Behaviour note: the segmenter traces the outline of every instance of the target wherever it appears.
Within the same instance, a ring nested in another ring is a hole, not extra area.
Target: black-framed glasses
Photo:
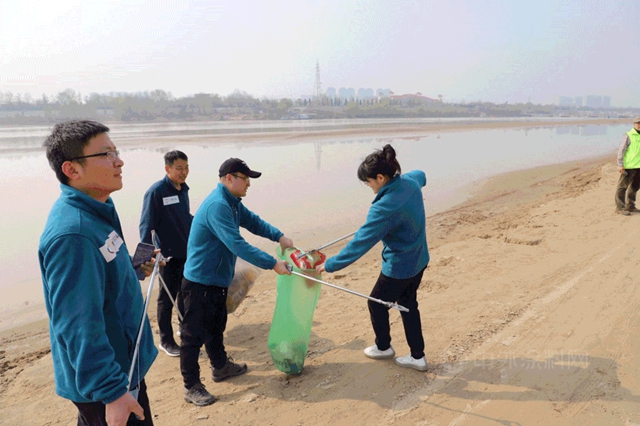
[[[100,153],[83,156],[75,157],[68,160],[68,161],[72,161],[82,159],[94,157],[104,156],[108,158],[110,161],[115,162],[118,157],[119,159],[119,154],[120,154],[118,150],[114,150],[116,151],[108,151]]]
[[[234,173],[231,173],[231,175],[237,178],[243,179],[244,181],[248,183],[250,181],[250,177],[244,176],[240,176]]]

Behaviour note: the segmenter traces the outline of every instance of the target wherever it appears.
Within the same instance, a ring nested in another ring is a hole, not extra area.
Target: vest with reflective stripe
[[[625,169],[640,169],[640,134],[634,129],[633,129],[626,133],[629,136],[630,142],[629,146],[624,156],[623,160],[623,164]]]

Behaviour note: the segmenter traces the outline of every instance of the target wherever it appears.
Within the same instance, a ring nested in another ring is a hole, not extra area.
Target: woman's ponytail
[[[359,167],[357,173],[359,180],[367,183],[367,178],[374,179],[380,174],[390,179],[401,173],[401,168],[399,163],[396,158],[396,153],[393,147],[389,143],[380,150],[375,151],[366,157]]]

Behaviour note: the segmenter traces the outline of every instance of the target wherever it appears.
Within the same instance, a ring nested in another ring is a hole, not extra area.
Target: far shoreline
[[[464,121],[463,117],[458,121],[434,122],[380,123],[375,122],[351,124],[344,128],[338,126],[334,128],[303,130],[277,131],[265,131],[259,128],[254,132],[206,133],[195,135],[172,135],[140,138],[134,137],[119,136],[118,140],[121,145],[128,145],[130,141],[147,146],[159,142],[164,142],[168,139],[185,143],[207,140],[211,142],[258,142],[265,143],[276,142],[280,143],[305,141],[321,139],[359,136],[384,138],[392,136],[398,138],[418,138],[425,135],[436,133],[462,132],[480,130],[517,129],[528,129],[549,127],[595,125],[621,125],[627,123],[626,119],[609,119],[595,118],[573,119],[546,119],[534,120],[530,117],[520,120],[513,119],[478,121]],[[132,124],[120,122],[116,124]]]
[[[440,133],[444,133],[507,129],[511,130],[571,126],[600,125],[616,125],[631,124],[632,119],[610,118],[560,118],[534,117],[498,118],[488,117],[485,121],[477,117],[448,118],[444,121],[423,121],[426,119],[369,119],[340,119],[346,123],[338,123],[330,127],[318,126],[313,123],[324,124],[333,121],[325,119],[305,120],[305,127],[291,127],[286,130],[282,128],[257,127],[238,130],[231,129],[227,132],[221,134],[220,129],[199,129],[197,133],[169,133],[165,135],[146,136],[118,134],[118,129],[111,128],[111,134],[117,137],[119,147],[137,146],[146,147],[157,144],[176,143],[256,143],[265,144],[276,143],[280,144],[295,143],[320,139],[334,139],[348,137],[370,137],[382,139],[391,137],[400,138],[418,138]],[[175,124],[188,126],[216,122],[206,121],[164,122],[104,122],[108,126],[135,126]],[[6,151],[0,151],[1,155],[11,155],[28,152],[42,152],[41,144],[12,147]],[[243,120],[236,123],[271,123],[271,121]],[[53,127],[54,123],[44,125],[14,126],[17,127]],[[0,125],[8,128],[12,125]]]

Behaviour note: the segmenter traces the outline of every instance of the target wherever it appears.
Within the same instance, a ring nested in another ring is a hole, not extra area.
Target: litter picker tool
[[[168,288],[163,278],[162,279],[162,275],[158,274],[158,278],[169,298],[176,310],[180,323],[183,319],[183,317],[178,307],[176,302]],[[168,258],[163,258],[163,260],[168,261],[172,258],[170,257]]]
[[[148,289],[141,318],[136,338],[135,345],[128,377],[129,383],[129,390],[137,400],[138,389],[132,389],[132,381],[136,365],[138,365],[139,349],[140,345],[149,303],[153,288],[155,278],[158,274],[160,262],[165,260],[161,253],[159,250],[155,257],[155,261]],[[157,246],[156,235],[154,230],[151,230],[152,239],[156,248]]]
[[[383,305],[389,308],[404,312],[409,312],[409,309],[403,306],[398,304],[385,301],[362,294],[349,289],[332,284],[315,278],[309,275],[295,271],[291,265],[287,265],[288,269],[291,273],[322,284],[325,285],[365,298],[369,300]]]
[[[180,322],[182,322],[183,318],[182,314],[174,298],[168,288],[161,274],[157,274],[159,280],[170,300],[172,304],[175,308]],[[160,244],[155,231],[152,231],[152,240],[153,244],[156,249],[160,250]],[[166,261],[166,262],[170,261],[171,257],[166,258],[162,256],[162,260]]]
[[[336,243],[345,239],[355,234],[357,232],[355,231],[328,243],[321,246],[313,249],[307,252],[300,250],[300,253],[296,255],[296,259],[298,260],[310,254],[325,248]]]

